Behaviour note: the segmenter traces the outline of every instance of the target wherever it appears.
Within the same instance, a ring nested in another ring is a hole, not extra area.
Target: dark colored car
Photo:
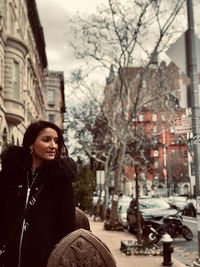
[[[143,199],[139,199],[139,209],[141,216],[141,221],[144,220],[151,219],[156,220],[160,220],[165,216],[175,214],[177,213],[177,209],[172,208],[166,201],[160,198],[145,198]],[[127,211],[127,220],[128,228],[129,232],[133,233],[137,231],[137,204],[135,199],[133,199],[130,203],[129,207]]]

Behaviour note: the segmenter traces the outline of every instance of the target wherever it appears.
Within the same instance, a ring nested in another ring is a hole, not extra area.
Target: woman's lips
[[[55,156],[55,152],[47,152],[47,154],[51,156]]]

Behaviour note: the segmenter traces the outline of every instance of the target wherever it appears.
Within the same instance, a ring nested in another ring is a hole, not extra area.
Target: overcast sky
[[[96,6],[102,4],[107,3],[107,0],[48,0],[36,0],[38,10],[41,24],[43,28],[46,45],[46,50],[48,62],[48,66],[50,70],[55,70],[64,71],[66,77],[69,75],[71,70],[75,68],[80,64],[73,56],[72,50],[67,46],[67,29],[66,22],[67,18],[77,12],[84,13],[91,13],[95,12]],[[198,16],[194,16],[197,23],[199,19],[199,13]],[[194,8],[194,13],[196,12],[196,8]]]
[[[36,0],[38,10],[41,24],[43,28],[46,45],[46,50],[49,68],[49,69],[53,70],[57,70],[64,71],[67,76],[69,73],[70,69],[72,69],[77,63],[73,57],[72,52],[67,46],[66,29],[66,17],[71,15],[74,13],[79,12],[83,13],[94,12],[97,4],[103,3],[107,0],[49,0],[51,1],[43,0]]]

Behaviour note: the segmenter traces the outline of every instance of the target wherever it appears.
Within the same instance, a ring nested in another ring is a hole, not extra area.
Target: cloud
[[[62,70],[65,72],[69,72],[73,65],[78,65],[74,57],[72,49],[67,46],[67,37],[66,35],[67,31],[66,18],[77,12],[84,12],[82,13],[94,12],[97,4],[102,4],[105,0],[60,0],[53,0],[49,1],[43,0],[36,0],[39,15],[41,24],[43,28],[46,46],[46,50],[48,61],[49,68],[57,70]]]

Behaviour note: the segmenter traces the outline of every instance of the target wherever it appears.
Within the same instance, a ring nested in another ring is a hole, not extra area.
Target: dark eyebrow
[[[56,136],[57,137],[52,137],[49,135],[42,135],[41,138],[44,138],[57,140],[60,139]]]

